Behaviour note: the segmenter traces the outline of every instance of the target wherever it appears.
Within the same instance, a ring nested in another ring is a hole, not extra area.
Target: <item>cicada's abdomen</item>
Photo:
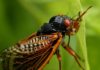
[[[53,34],[51,35],[46,35],[33,37],[33,38],[23,43],[18,43],[14,46],[10,47],[7,51],[11,53],[15,53],[24,54],[32,54],[39,51],[40,50],[42,50],[52,45],[53,41],[57,39],[58,37],[58,36]]]

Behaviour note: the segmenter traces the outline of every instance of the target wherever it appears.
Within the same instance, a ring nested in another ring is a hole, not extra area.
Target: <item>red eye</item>
[[[70,26],[70,22],[67,18],[65,21],[64,19],[64,23],[67,27]]]

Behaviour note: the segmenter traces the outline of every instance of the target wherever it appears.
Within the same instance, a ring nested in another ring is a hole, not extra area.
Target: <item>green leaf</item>
[[[80,0],[40,0],[11,0],[9,1],[5,0],[1,0],[0,5],[0,15],[1,13],[0,20],[1,20],[0,25],[1,34],[0,35],[0,43],[1,45],[0,50],[3,49],[7,48],[18,41],[26,37],[32,33],[32,32],[36,32],[44,23],[48,22],[51,17],[57,15],[62,14],[66,15],[70,17],[78,16],[78,12],[83,10],[84,6],[89,7],[84,4],[82,6],[83,0],[81,4]],[[99,26],[93,26],[95,25],[89,23],[92,23],[91,20],[89,20],[89,18],[90,16],[85,17],[88,18],[87,20],[82,21],[81,26],[77,35],[73,37],[72,36],[71,42],[70,44],[73,49],[77,52],[79,51],[76,49],[80,48],[79,53],[77,54],[81,55],[80,54],[84,55],[81,57],[86,61],[84,62],[86,70],[90,70],[88,59],[86,43],[85,24],[85,22],[88,23],[89,26],[94,28],[95,30],[99,32]],[[61,45],[60,47],[62,59],[62,69],[65,70],[80,70],[80,68],[76,62],[75,62],[74,58],[69,55],[64,49],[63,50]],[[50,61],[46,66],[44,69],[45,70],[58,70],[59,68],[59,64],[55,55],[54,55],[52,59]],[[66,44],[68,39],[66,37]],[[84,1],[87,2],[86,0]],[[78,44],[77,42],[78,40]]]

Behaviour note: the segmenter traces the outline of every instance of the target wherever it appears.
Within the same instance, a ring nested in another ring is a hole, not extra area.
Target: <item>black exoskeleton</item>
[[[48,22],[50,23],[46,23],[40,28],[42,29],[38,30],[37,35],[46,34],[50,34],[55,32],[59,32],[63,34],[64,36],[67,30],[68,31],[66,27],[65,22],[66,18],[69,22],[72,22],[72,19],[70,17],[63,15],[60,15],[56,16],[51,17],[50,21]]]

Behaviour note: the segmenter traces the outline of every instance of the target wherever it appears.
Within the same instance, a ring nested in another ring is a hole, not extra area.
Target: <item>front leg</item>
[[[59,61],[59,70],[63,69],[60,67],[62,66],[61,63],[61,56],[58,48],[56,52],[56,53],[58,61]]]
[[[73,49],[69,46],[69,42],[71,41],[69,40],[67,45],[63,40],[62,43],[63,44],[61,44],[65,50],[69,52],[74,58],[82,70],[84,70],[84,69],[80,63],[79,60],[83,60],[80,58],[81,57],[77,55]],[[70,39],[70,37],[68,38]]]

